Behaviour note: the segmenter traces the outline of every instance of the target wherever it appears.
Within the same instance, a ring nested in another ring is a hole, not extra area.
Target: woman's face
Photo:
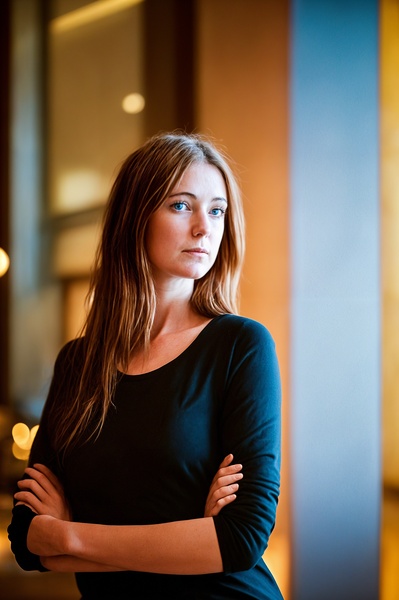
[[[160,283],[173,279],[199,279],[207,273],[215,262],[223,235],[225,214],[227,207],[227,194],[224,180],[219,170],[211,164],[198,162],[194,164],[186,170],[179,182],[161,206],[150,218],[146,238],[146,246],[155,282]]]

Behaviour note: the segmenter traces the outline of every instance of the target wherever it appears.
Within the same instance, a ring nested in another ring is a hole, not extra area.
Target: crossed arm
[[[104,571],[131,570],[167,574],[200,574],[221,572],[223,568],[219,546],[212,517],[217,515],[223,507],[235,500],[239,481],[242,477],[242,466],[231,464],[234,456],[228,455],[221,464],[211,484],[207,499],[203,518],[152,525],[114,526],[71,522],[71,515],[61,484],[53,473],[46,466],[37,464],[25,471],[30,478],[19,481],[20,491],[14,496],[18,504],[25,504],[37,514],[29,528],[27,543],[30,551],[40,556],[44,567],[57,571]]]

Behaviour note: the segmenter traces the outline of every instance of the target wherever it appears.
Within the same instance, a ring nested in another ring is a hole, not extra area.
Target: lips
[[[197,254],[209,254],[208,250],[204,249],[206,248],[198,247],[194,247],[196,248],[192,248],[184,250],[183,252]]]

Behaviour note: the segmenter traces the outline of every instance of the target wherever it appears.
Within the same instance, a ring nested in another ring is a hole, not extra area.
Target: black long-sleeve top
[[[280,381],[273,339],[265,328],[253,320],[231,315],[223,315],[212,320],[188,348],[174,360],[151,372],[139,375],[121,375],[116,388],[113,405],[110,409],[100,436],[76,447],[67,454],[61,468],[51,445],[46,416],[51,403],[60,398],[58,383],[68,369],[72,377],[80,369],[67,358],[71,342],[61,352],[56,362],[53,379],[40,427],[31,452],[30,464],[40,462],[53,469],[62,481],[75,521],[118,525],[151,524],[202,517],[210,484],[223,458],[232,452],[235,461],[243,464],[243,474],[236,500],[221,511],[214,521],[223,562],[224,573],[195,576],[164,575],[135,572],[76,573],[77,584],[84,599],[166,598],[181,599],[242,599],[275,600],[283,598],[262,557],[274,525],[279,489],[280,447]],[[9,535],[17,559],[24,569],[40,569],[40,561],[26,549],[27,528],[33,515],[26,506],[15,507]],[[71,343],[83,346],[81,338]]]

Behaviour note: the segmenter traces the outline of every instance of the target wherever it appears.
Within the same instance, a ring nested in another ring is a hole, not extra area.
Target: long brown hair
[[[201,136],[176,133],[156,135],[134,152],[124,161],[113,185],[104,216],[102,237],[96,255],[89,295],[91,302],[84,329],[83,359],[71,361],[81,366],[72,373],[65,374],[62,396],[66,401],[56,403],[50,417],[54,447],[61,453],[81,439],[100,432],[112,400],[119,366],[126,370],[134,351],[148,348],[156,306],[156,298],[145,243],[146,231],[150,217],[162,204],[188,167],[195,163],[205,162],[218,168],[226,184],[228,205],[222,242],[214,265],[204,277],[194,282],[194,289],[191,301],[194,308],[199,314],[209,317],[237,312],[237,296],[244,251],[244,224],[240,193],[234,176],[224,155],[208,140]]]

